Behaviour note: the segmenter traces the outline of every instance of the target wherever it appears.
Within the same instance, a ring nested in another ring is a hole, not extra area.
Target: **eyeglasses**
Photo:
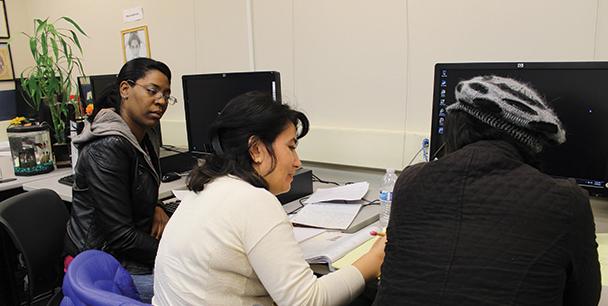
[[[141,87],[146,90],[149,96],[155,97],[158,100],[162,98],[166,100],[169,105],[173,105],[177,103],[177,99],[173,96],[169,95],[163,95],[163,93],[158,89],[152,86],[146,86],[136,83],[135,81],[129,80],[128,82],[134,85],[140,86]]]

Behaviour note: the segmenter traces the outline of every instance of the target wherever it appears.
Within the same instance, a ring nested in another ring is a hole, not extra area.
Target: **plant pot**
[[[66,143],[56,143],[52,145],[53,149],[53,153],[55,158],[55,164],[57,168],[64,168],[71,167],[70,145]]]

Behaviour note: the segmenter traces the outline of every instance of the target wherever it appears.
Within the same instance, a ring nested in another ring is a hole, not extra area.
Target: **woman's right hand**
[[[359,270],[366,281],[374,279],[378,277],[380,273],[380,269],[383,262],[385,253],[384,250],[387,240],[386,235],[381,237],[377,238],[370,250],[359,259],[353,263],[353,266]]]

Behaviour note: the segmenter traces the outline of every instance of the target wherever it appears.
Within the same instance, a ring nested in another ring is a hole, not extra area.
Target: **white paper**
[[[323,203],[305,205],[296,215],[292,220],[293,223],[321,228],[338,229],[344,230],[351,224],[362,206],[361,204],[345,204]]]
[[[325,263],[329,264],[329,268],[333,269],[331,264],[371,238],[370,231],[378,225],[375,223],[362,229],[356,233],[350,234],[344,233],[337,231],[326,231],[310,239],[303,241],[300,244],[305,260],[310,263]]]
[[[192,191],[188,190],[172,190],[172,192],[176,198],[180,200],[180,201],[184,199],[188,193],[189,194]]]
[[[315,191],[304,203],[314,203],[331,201],[340,200],[347,200],[351,201],[355,200],[359,200],[363,198],[367,192],[369,188],[369,182],[359,182],[355,183],[337,187],[329,188],[320,188]]]
[[[296,240],[298,243],[318,235],[326,231],[325,229],[314,228],[302,227],[294,227],[294,236]]]

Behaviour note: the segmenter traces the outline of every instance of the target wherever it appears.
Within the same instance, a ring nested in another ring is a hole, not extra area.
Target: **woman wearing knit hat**
[[[389,236],[376,305],[412,304],[431,305],[597,305],[601,287],[594,223],[587,193],[571,181],[556,179],[542,173],[534,167],[536,156],[544,147],[566,141],[564,127],[541,95],[529,86],[512,79],[495,76],[480,76],[458,83],[454,101],[448,101],[446,124],[446,156],[439,160],[406,168],[400,176],[394,190],[393,208],[388,228]]]

